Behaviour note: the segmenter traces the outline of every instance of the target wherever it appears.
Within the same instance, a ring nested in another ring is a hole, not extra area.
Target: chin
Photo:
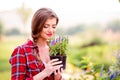
[[[51,38],[52,37],[47,37],[46,40],[50,40]]]
[[[53,36],[46,36],[45,38],[46,40],[50,40]]]

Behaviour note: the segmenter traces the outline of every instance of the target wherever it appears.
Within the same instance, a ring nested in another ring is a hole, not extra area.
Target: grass
[[[10,37],[4,38],[0,41],[0,80],[11,80],[10,77],[11,71],[10,73],[10,68],[9,59],[12,53],[12,52],[16,46],[20,44],[24,41],[23,37],[19,37],[15,36],[14,37]]]

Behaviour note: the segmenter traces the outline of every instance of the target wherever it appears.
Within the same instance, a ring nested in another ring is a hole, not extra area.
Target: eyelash
[[[57,27],[52,27],[55,29]]]
[[[49,28],[46,26],[44,26],[44,28]],[[51,27],[55,29],[57,27]]]
[[[44,26],[44,28],[49,28],[46,26]]]

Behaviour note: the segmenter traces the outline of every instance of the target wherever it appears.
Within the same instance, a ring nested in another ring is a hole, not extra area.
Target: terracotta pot
[[[61,61],[62,61],[63,67],[61,68],[65,69],[66,67],[66,60],[67,56],[65,55],[57,55],[55,56],[50,56],[50,59],[54,59],[58,58],[60,62]]]

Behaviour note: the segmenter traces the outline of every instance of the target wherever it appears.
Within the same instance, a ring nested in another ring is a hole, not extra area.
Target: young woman
[[[29,40],[24,44],[15,48],[12,54],[10,59],[11,69],[11,80],[60,80],[62,79],[61,72],[64,70],[60,68],[64,65],[61,65],[62,62],[57,59],[50,60],[49,53],[49,49],[48,42],[47,42],[54,34],[56,30],[56,27],[58,23],[58,18],[57,16],[51,9],[47,8],[40,8],[40,9],[36,11],[33,17],[31,26],[32,38],[34,40]]]

